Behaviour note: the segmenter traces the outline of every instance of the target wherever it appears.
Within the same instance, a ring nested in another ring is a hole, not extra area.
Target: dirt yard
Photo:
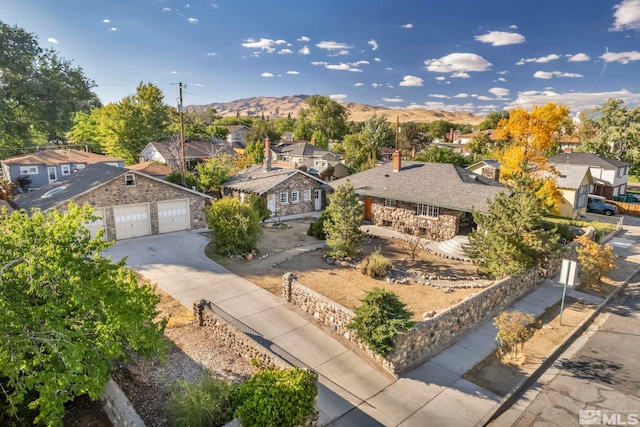
[[[268,225],[263,227],[264,233],[258,244],[258,259],[234,259],[213,255],[213,243],[207,253],[216,261],[235,273],[277,295],[281,294],[281,283],[283,274],[290,272],[295,273],[300,283],[351,309],[357,306],[368,290],[379,286],[395,292],[414,314],[413,320],[422,320],[424,313],[446,309],[480,290],[479,288],[455,288],[456,284],[470,282],[470,280],[452,281],[438,281],[439,288],[414,283],[398,284],[379,279],[373,279],[361,273],[359,269],[331,265],[326,262],[322,250],[316,250],[293,256],[292,249],[298,247],[309,247],[320,242],[316,238],[305,235],[311,221],[304,220],[287,221],[288,229],[273,228]],[[363,246],[361,257],[366,257],[379,246],[383,255],[392,260],[394,269],[409,269],[433,276],[447,277],[476,276],[476,268],[472,263],[446,259],[423,250],[418,255],[418,259],[413,264],[409,260],[409,244],[400,240],[375,237]],[[273,264],[288,256],[282,254],[289,254],[293,257],[278,264]],[[471,280],[471,282],[490,284],[488,280]]]

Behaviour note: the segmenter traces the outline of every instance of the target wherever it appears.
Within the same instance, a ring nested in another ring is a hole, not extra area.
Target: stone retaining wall
[[[274,366],[281,369],[291,368],[290,364],[273,353],[242,332],[222,318],[215,314],[209,305],[208,301],[202,300],[198,303],[193,303],[193,309],[198,325],[204,327],[210,333],[221,341],[223,346],[251,361],[256,359],[262,366]]]
[[[114,427],[145,427],[145,424],[136,411],[124,393],[113,379],[109,379],[100,400],[103,406],[103,409]]]

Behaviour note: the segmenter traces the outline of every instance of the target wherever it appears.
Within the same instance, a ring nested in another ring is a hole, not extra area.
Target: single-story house
[[[193,169],[198,162],[204,161],[224,153],[235,158],[237,154],[228,142],[215,138],[210,141],[186,141],[184,146],[185,162],[188,170]],[[181,164],[182,152],[180,141],[173,140],[171,141],[157,141],[148,143],[143,149],[139,155],[139,162],[156,162],[164,164],[173,169],[179,168]]]
[[[497,181],[499,181],[500,171],[500,164],[497,160],[491,159],[486,159],[477,162],[471,165],[466,167],[466,169],[472,172],[490,179]]]
[[[444,241],[452,238],[472,225],[471,211],[488,212],[488,202],[500,193],[510,191],[504,185],[452,164],[430,163],[411,161],[401,161],[398,152],[391,163],[386,163],[329,183],[334,189],[350,181],[363,204],[365,221],[369,221],[376,225],[395,229],[404,233],[424,236],[435,241]]]
[[[607,158],[591,153],[582,153],[570,152],[556,155],[547,159],[548,164],[556,166],[567,164],[568,165],[580,165],[589,166],[594,185],[592,190],[592,194],[603,196],[608,199],[612,199],[615,196],[626,193],[627,182],[630,168],[630,164],[622,161]]]
[[[45,211],[56,209],[63,211],[71,200],[78,205],[88,204],[95,208],[95,215],[101,219],[87,226],[95,234],[99,228],[104,228],[106,240],[118,240],[183,230],[206,228],[205,207],[211,202],[211,197],[137,171],[106,165],[98,164],[75,173],[39,189],[20,196],[15,202],[18,208],[27,210],[38,209]]]
[[[592,179],[589,166],[585,165],[559,164],[555,164],[555,169],[559,172],[559,176],[556,177],[558,190],[562,193],[562,198],[559,209],[551,213],[570,218],[574,218],[586,212],[587,198],[593,186],[593,179]]]
[[[164,164],[155,162],[142,162],[127,166],[127,169],[136,171],[141,172],[153,177],[161,179],[165,179],[173,170]]]
[[[125,163],[123,159],[103,155],[74,149],[51,149],[9,158],[2,161],[2,171],[6,180],[13,183],[17,183],[19,178],[26,177],[30,180],[29,188],[32,189],[41,187],[80,170],[100,164],[124,167]]]
[[[271,155],[274,163],[278,163],[287,166],[297,168],[304,164],[308,167],[312,168],[321,169],[328,167],[330,163],[341,162],[342,156],[327,149],[318,147],[317,145],[304,141],[298,141],[291,143],[283,143],[275,146],[271,146]]]

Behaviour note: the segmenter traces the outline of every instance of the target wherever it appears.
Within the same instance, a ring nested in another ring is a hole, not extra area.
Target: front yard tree
[[[0,215],[0,347],[0,424],[15,422],[20,425],[33,423],[51,426],[63,426],[64,404],[85,393],[94,400],[99,398],[117,361],[126,361],[136,354],[146,357],[164,353],[165,348],[163,337],[164,321],[156,322],[158,298],[150,287],[138,285],[135,273],[126,268],[124,261],[115,263],[99,254],[110,245],[100,237],[92,239],[85,225],[93,219],[90,208],[68,204],[67,213],[34,211],[30,216],[21,211]]]
[[[585,235],[575,238],[577,244],[576,249],[578,255],[577,259],[582,271],[582,282],[586,285],[598,285],[603,274],[611,269],[615,268],[615,260],[617,256],[613,251],[613,247],[607,244],[602,245],[592,240]]]
[[[208,227],[213,231],[215,240],[215,249],[218,254],[227,255],[232,255],[246,253],[250,252],[256,248],[258,238],[262,232],[260,225],[260,219],[259,214],[250,204],[244,203],[232,197],[225,197],[216,201],[206,211]]]
[[[555,230],[545,230],[542,225],[542,218],[545,211],[544,203],[536,193],[536,188],[528,174],[523,173],[514,177],[515,186],[512,194],[501,193],[489,202],[488,214],[473,211],[473,217],[479,228],[469,234],[470,247],[467,254],[478,263],[480,272],[499,279],[509,275],[517,275],[530,268],[552,255],[557,248],[558,237]]]
[[[329,204],[326,210],[328,213],[330,220],[324,223],[324,228],[326,235],[326,240],[327,250],[329,255],[337,258],[352,257],[356,256],[360,251],[364,236],[360,228],[363,218],[363,209],[359,202],[358,198],[353,187],[349,181],[339,186],[332,195],[329,196]]]
[[[327,97],[318,95],[308,96],[305,100],[309,107],[300,110],[295,124],[294,134],[295,138],[310,141],[315,137],[317,143],[320,147],[327,148],[329,140],[341,140],[346,131],[346,110],[341,104]]]
[[[221,195],[222,185],[225,182],[231,177],[232,173],[236,168],[236,162],[234,158],[225,153],[221,153],[205,162],[196,164],[198,187],[200,190],[208,194]]]

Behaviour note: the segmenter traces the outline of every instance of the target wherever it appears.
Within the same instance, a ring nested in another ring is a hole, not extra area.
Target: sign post
[[[562,325],[562,317],[567,287],[572,287],[574,286],[577,268],[577,262],[571,260],[563,259],[562,264],[560,276],[560,281],[563,285],[563,291],[561,303],[560,315],[559,320],[559,324]]]

